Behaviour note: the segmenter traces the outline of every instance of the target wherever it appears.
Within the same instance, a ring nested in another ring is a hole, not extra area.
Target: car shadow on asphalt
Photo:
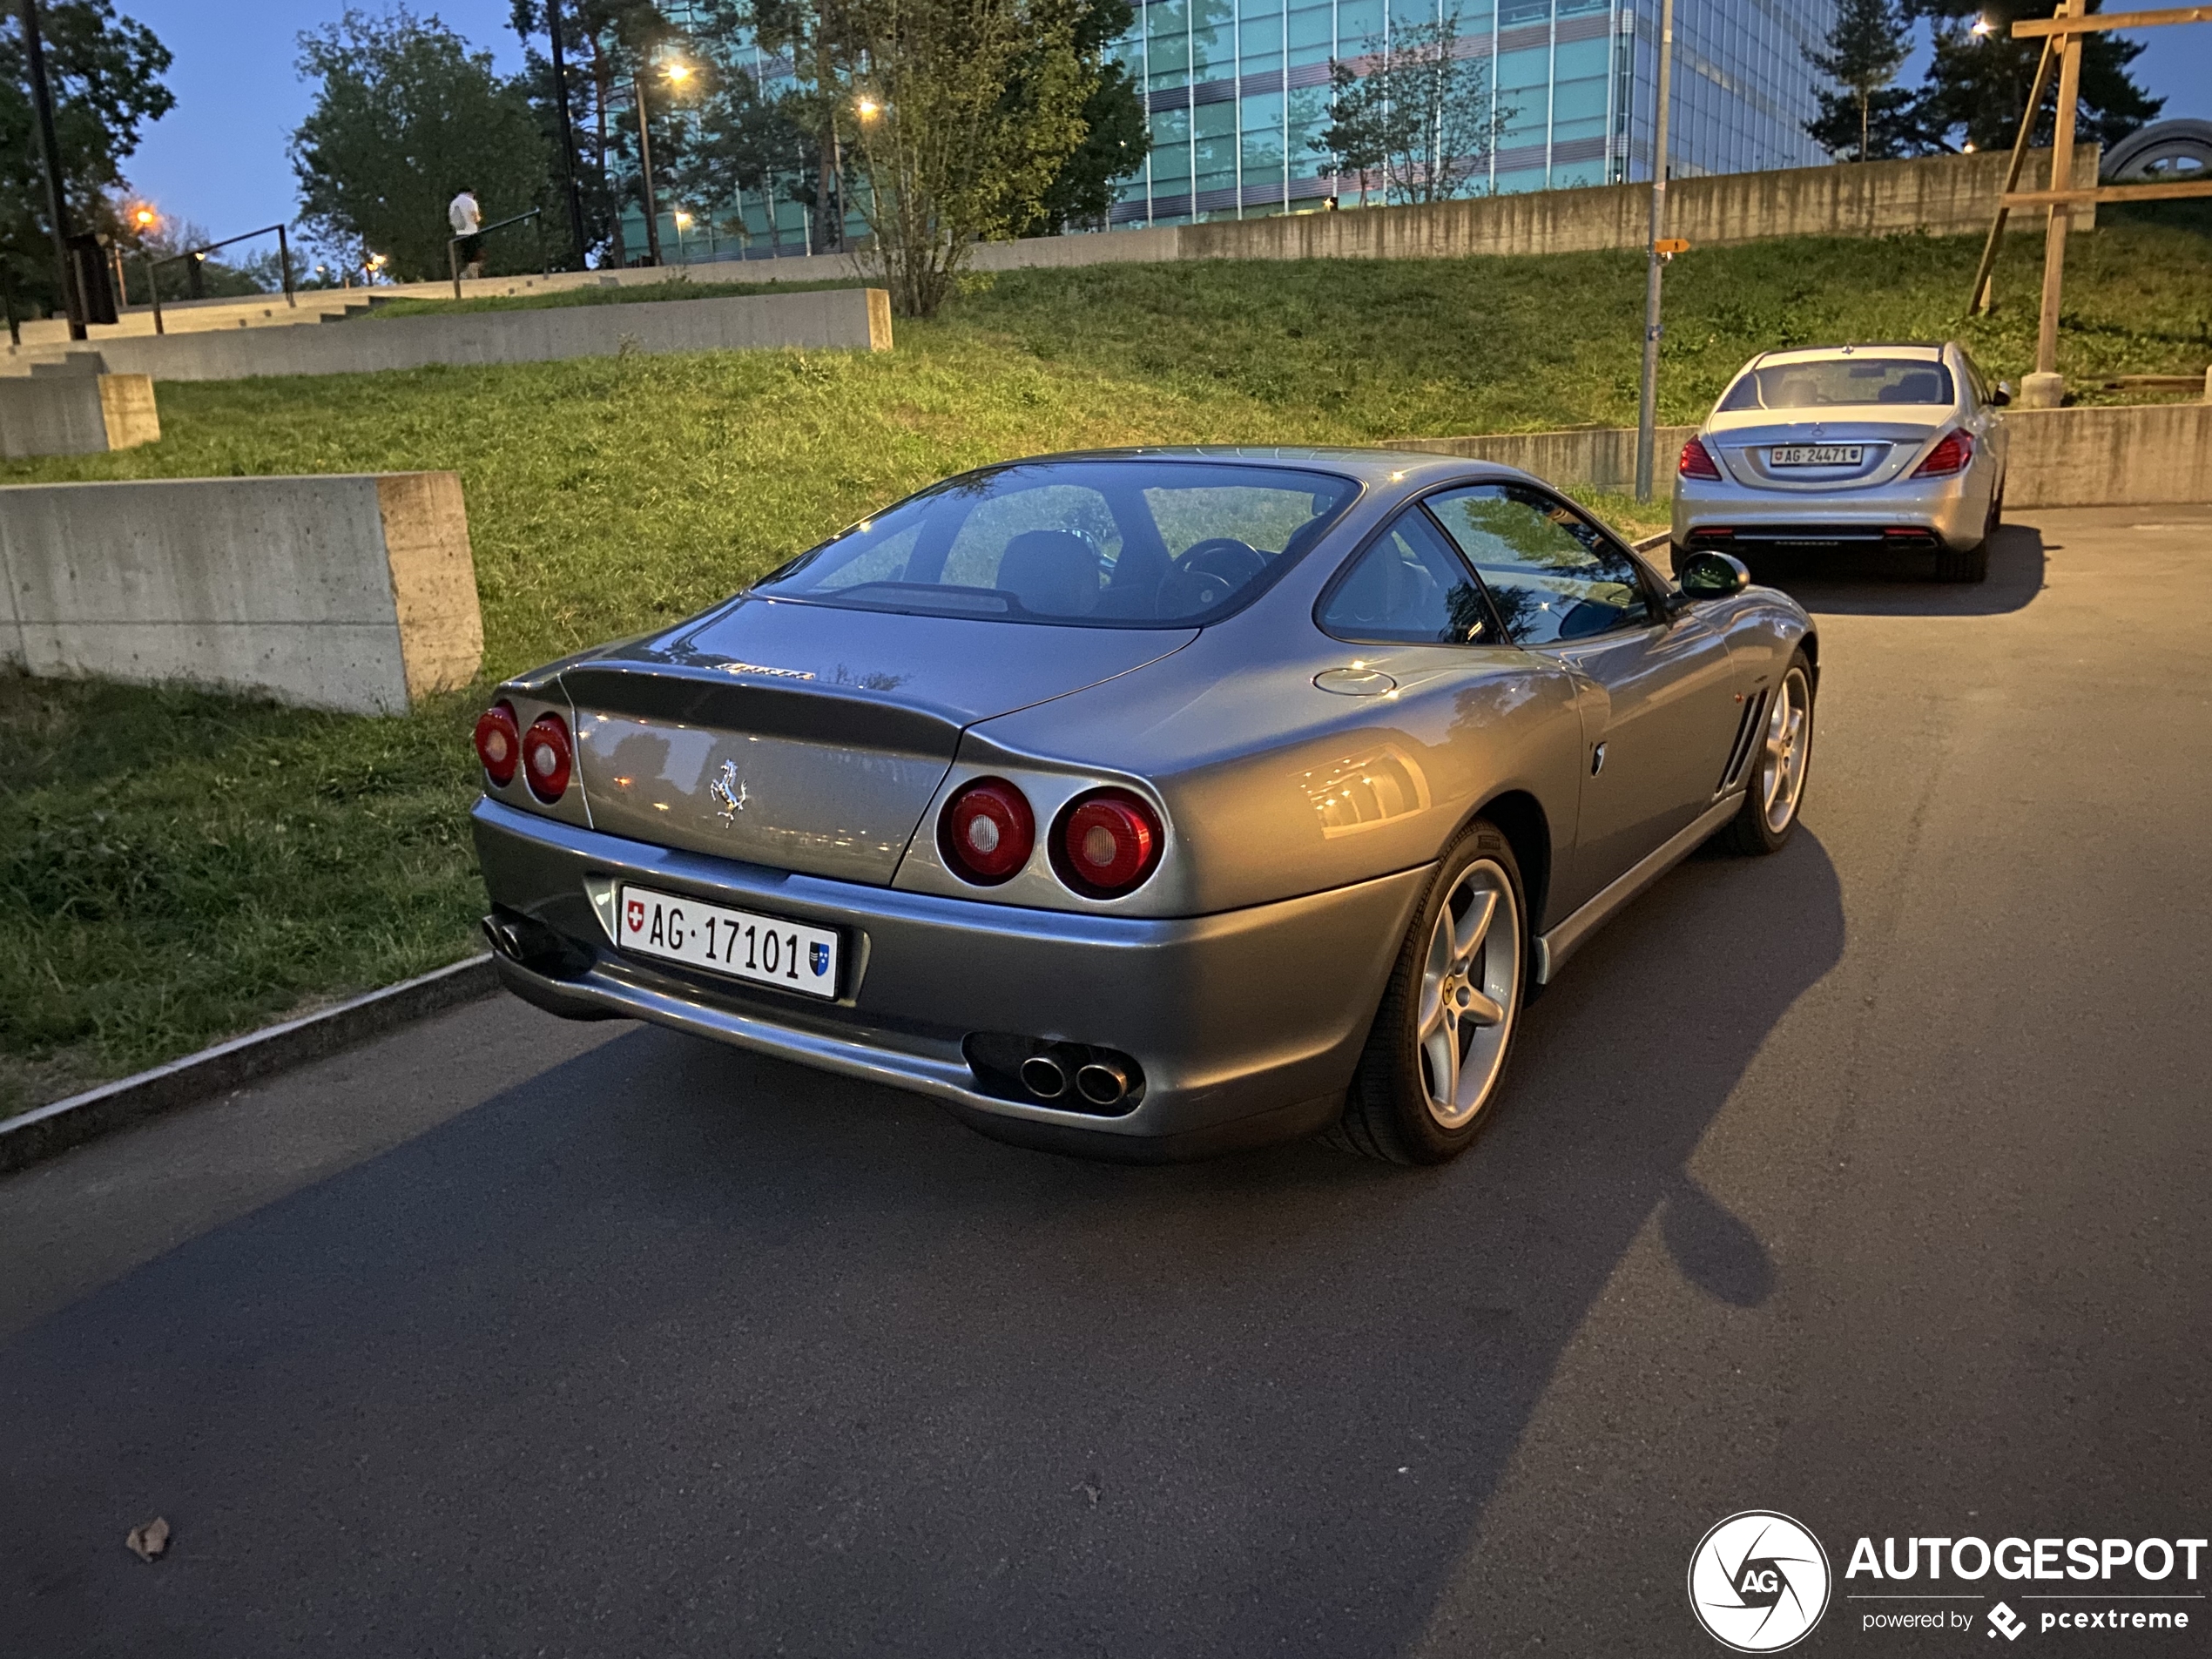
[[[1981,583],[1946,583],[1934,580],[1932,553],[1842,548],[1763,555],[1753,564],[1755,579],[1787,591],[1812,612],[1896,616],[1971,616],[2006,614],[2027,608],[2042,590],[2046,573],[2046,550],[2041,532],[2032,525],[2006,524],[1992,536],[1987,578]]]
[[[1648,1229],[1696,1291],[1755,1315],[1775,1300],[1780,1271],[1752,1231],[1689,1176],[1689,1159],[1779,1020],[1842,956],[1844,925],[1835,867],[1804,832],[1777,858],[1689,862],[1596,939],[1527,1015],[1504,1109],[1472,1154],[1442,1170],[1390,1170],[1307,1143],[1175,1169],[1092,1164],[990,1143],[913,1098],[646,1028],[620,1037],[384,1155],[176,1249],[0,1347],[0,1399],[11,1440],[0,1514],[0,1603],[18,1609],[25,1651],[428,1652],[1208,1655],[1402,1652],[1419,1640],[1564,1351]],[[171,1556],[150,1568],[121,1548],[124,1530],[159,1513],[177,1529]]]

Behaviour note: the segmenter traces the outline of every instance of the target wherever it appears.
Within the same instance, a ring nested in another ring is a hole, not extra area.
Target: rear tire
[[[1939,581],[1976,583],[1985,581],[1988,571],[1988,542],[2001,523],[2003,502],[2001,483],[1993,493],[1980,541],[1970,547],[1955,549],[1946,544],[1939,548],[1936,572]]]
[[[1761,741],[1743,806],[1734,819],[1713,838],[1716,846],[1740,855],[1763,856],[1779,852],[1791,838],[1798,822],[1810,766],[1814,732],[1815,682],[1803,650],[1794,652],[1765,718]]]
[[[1457,838],[1440,861],[1404,940],[1347,1096],[1343,1117],[1325,1137],[1344,1150],[1399,1164],[1439,1164],[1461,1153],[1490,1122],[1522,1008],[1531,954],[1525,891],[1510,843],[1493,824],[1478,819]]]
[[[1988,542],[1986,536],[1968,547],[1956,547],[1947,544],[1940,544],[1936,557],[1935,575],[1939,581],[1954,583],[1979,583],[1986,580],[1988,570]]]

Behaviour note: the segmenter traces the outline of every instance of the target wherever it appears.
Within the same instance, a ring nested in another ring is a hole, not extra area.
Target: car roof
[[[1514,469],[1459,455],[1423,450],[1319,446],[1181,445],[1097,448],[1018,457],[993,466],[1054,462],[1135,460],[1198,460],[1216,464],[1251,467],[1318,466],[1374,487],[1426,482],[1433,478],[1468,476],[1472,472],[1519,477]]]
[[[1881,342],[1878,341],[1802,347],[1764,353],[1755,358],[1748,367],[1785,364],[1823,360],[1871,352],[1912,361],[1941,362],[1950,343],[1908,342]]]

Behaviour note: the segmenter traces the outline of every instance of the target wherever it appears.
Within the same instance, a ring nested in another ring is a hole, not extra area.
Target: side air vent
[[[1763,688],[1747,705],[1726,766],[1716,792],[1716,797],[1725,794],[1740,785],[1757,745],[1758,735],[1764,729],[1764,717],[1771,694]]]

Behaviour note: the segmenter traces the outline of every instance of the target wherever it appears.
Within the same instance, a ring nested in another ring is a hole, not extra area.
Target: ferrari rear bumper
[[[1182,1157],[1312,1132],[1333,1120],[1427,869],[1424,867],[1342,888],[1226,914],[1178,919],[1141,919],[1037,910],[815,878],[654,846],[566,824],[485,799],[472,816],[485,881],[504,926],[497,968],[509,989],[557,1015],[644,1019],[835,1073],[927,1094],[992,1135],[1096,1155],[1152,1160]],[[843,932],[852,970],[838,1002],[806,999],[617,950],[603,919],[614,884],[633,879],[667,891]],[[1004,1069],[976,1064],[977,1039],[1104,1049],[1134,1059],[1141,1083],[1110,1111],[1030,1098]]]

